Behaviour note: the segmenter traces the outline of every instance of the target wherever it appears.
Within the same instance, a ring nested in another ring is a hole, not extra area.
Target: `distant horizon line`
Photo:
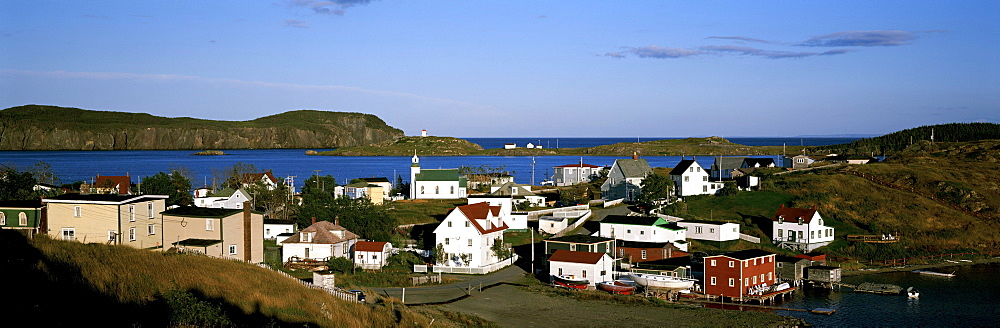
[[[726,137],[720,136],[695,136],[673,137],[638,137],[642,139],[676,139],[697,138],[720,137],[728,139],[731,138],[841,138],[845,139],[850,138],[868,138],[881,136],[884,134],[845,134],[843,135],[812,135],[790,136],[730,136]],[[587,136],[573,136],[569,137],[563,136],[520,137],[502,136],[503,137],[487,136],[473,136],[469,137],[454,137],[456,138],[465,139],[480,138],[501,139],[505,138],[514,139],[554,139],[558,138],[573,139],[599,139],[603,138],[626,139],[636,139],[636,136],[603,136],[599,137]],[[427,136],[446,137],[451,137],[447,136],[429,135]],[[419,137],[419,135],[412,135],[412,137]]]

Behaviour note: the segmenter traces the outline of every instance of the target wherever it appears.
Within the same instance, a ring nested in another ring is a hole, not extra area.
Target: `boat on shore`
[[[635,290],[636,286],[620,281],[604,281],[606,282],[601,282],[596,285],[597,289],[610,292],[616,294],[620,294],[629,295]]]
[[[948,277],[953,277],[956,275],[953,273],[944,273],[931,271],[923,270],[915,270],[911,272],[922,274],[935,276]]]
[[[564,287],[580,289],[585,289],[589,284],[589,279],[584,279],[574,278],[573,276],[561,275],[553,275],[553,283]]]
[[[628,276],[639,285],[644,287],[651,288],[689,289],[694,285],[694,280],[681,278],[672,276],[635,273],[629,273]]]

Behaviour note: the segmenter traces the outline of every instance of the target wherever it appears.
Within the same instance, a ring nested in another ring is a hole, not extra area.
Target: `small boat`
[[[907,290],[907,294],[908,298],[919,298],[919,291],[912,287],[909,287]]]
[[[921,270],[915,270],[911,272],[922,274],[945,277],[953,277],[956,275],[953,273],[943,273],[931,271]]]
[[[635,273],[628,273],[629,277],[639,285],[646,287],[661,288],[688,289],[692,287],[694,283],[694,280],[680,278],[672,276]]]
[[[816,314],[820,314],[831,315],[836,312],[836,310],[831,308],[816,308],[809,311],[812,313]]]
[[[597,289],[610,292],[616,294],[621,294],[628,295],[632,293],[636,287],[635,285],[631,285],[627,283],[620,281],[607,281],[596,284]]]
[[[791,288],[791,285],[787,282],[785,282],[775,286],[773,289],[775,291],[782,291]]]
[[[553,275],[553,282],[556,284],[564,287],[580,289],[585,289],[589,284],[589,280],[585,279],[577,279],[572,276],[562,275]]]

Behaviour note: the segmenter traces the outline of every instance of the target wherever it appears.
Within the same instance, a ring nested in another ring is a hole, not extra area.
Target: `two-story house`
[[[187,206],[175,208],[161,212],[164,224],[163,235],[164,245],[180,249],[202,253],[214,257],[239,259],[253,263],[262,263],[264,259],[264,233],[263,214],[251,211],[247,203],[242,209],[210,208]]]
[[[492,206],[487,202],[481,202],[467,205],[459,206],[452,210],[434,231],[436,243],[446,253],[444,263],[437,263],[441,265],[452,266],[481,267],[498,262],[505,259],[498,258],[491,248],[497,244],[503,244],[503,233],[508,227],[502,218],[500,206]]]
[[[627,241],[662,243],[672,243],[676,248],[686,252],[688,248],[686,240],[687,229],[676,224],[659,217],[608,215],[600,223],[600,230],[597,236]]]
[[[652,170],[645,159],[640,159],[636,154],[630,159],[617,159],[608,172],[608,179],[601,185],[602,198],[607,200],[620,199],[624,199],[631,202],[637,198],[641,189],[642,181],[647,175],[652,174]]]
[[[553,179],[555,186],[568,186],[583,183],[587,183],[598,176],[602,167],[589,164],[585,164],[581,162],[578,164],[572,164],[557,166],[553,167]]]
[[[531,190],[531,186],[519,184],[512,182],[508,182],[499,186],[492,186],[490,194],[492,196],[510,196],[514,204],[519,204],[526,203],[531,205],[540,207],[545,205],[545,197],[537,195]]]
[[[696,159],[681,160],[670,172],[670,179],[674,182],[676,195],[682,197],[697,195],[713,195],[723,188],[723,182],[709,181],[709,174],[698,164]]]
[[[194,199],[194,205],[198,207],[211,208],[238,209],[242,209],[245,202],[252,201],[252,198],[246,190],[241,188],[241,189],[225,188],[209,195],[199,192]],[[197,197],[200,193],[204,197]]]
[[[755,294],[764,285],[770,286],[775,284],[775,261],[776,254],[767,251],[756,249],[751,249],[704,257],[704,294],[739,299]]]
[[[66,194],[41,200],[47,206],[49,235],[54,238],[65,240],[72,240],[88,243],[100,243],[124,245],[142,249],[159,248],[163,246],[163,219],[158,214],[165,209],[166,195],[79,194]]]
[[[20,232],[29,237],[39,233],[44,233],[47,228],[47,210],[41,200],[34,200],[0,201],[0,228],[5,229],[12,229]]]
[[[807,252],[826,245],[834,240],[835,229],[829,226],[824,225],[824,220],[815,206],[806,209],[785,207],[783,203],[772,218],[772,234],[773,242],[780,247]]]
[[[714,161],[710,168],[710,180],[717,181],[727,180],[732,178],[732,171],[740,168],[747,157],[731,157],[717,156],[713,157]]]
[[[283,263],[294,257],[301,259],[318,260],[325,261],[337,257],[352,259],[351,251],[359,239],[358,235],[337,224],[340,222],[318,221],[314,219],[311,225],[295,233],[282,242],[282,251]]]

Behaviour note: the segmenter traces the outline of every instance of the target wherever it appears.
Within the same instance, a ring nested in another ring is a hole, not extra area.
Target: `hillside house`
[[[326,261],[336,257],[352,259],[350,252],[360,237],[336,223],[327,221],[314,221],[309,227],[302,229],[286,239],[282,243],[282,262],[287,262],[292,258]]]
[[[380,269],[387,264],[387,258],[392,255],[392,244],[387,242],[359,241],[354,245],[354,262],[356,266],[367,270]]]
[[[619,258],[627,258],[631,263],[653,261],[677,257],[683,257],[688,255],[688,253],[680,249],[670,242],[643,242],[619,240],[615,249]]]
[[[566,236],[551,238],[544,241],[545,254],[551,254],[558,250],[586,252],[606,253],[613,256],[613,246],[614,239],[596,236],[578,235],[568,235]]]
[[[608,179],[601,185],[602,198],[607,200],[622,199],[629,201],[635,200],[641,189],[642,180],[648,175],[653,173],[646,159],[640,159],[636,154],[630,159],[617,159],[608,172]]]
[[[509,195],[503,196],[496,196],[486,194],[488,195],[470,195],[467,199],[467,204],[486,203],[491,207],[500,207],[498,217],[507,225],[509,229],[522,230],[528,229],[527,219],[527,215],[513,215],[513,206],[514,204],[513,197]]]
[[[255,263],[262,263],[264,259],[264,231],[263,214],[251,211],[248,204],[241,209],[207,208],[187,206],[175,208],[161,212],[164,224],[163,233],[163,244],[171,247],[201,253],[210,256],[224,258],[233,258]]]
[[[500,206],[492,206],[486,201],[467,205],[459,206],[452,210],[434,230],[436,245],[441,246],[446,254],[444,263],[438,265],[470,267],[483,267],[504,260],[496,256],[491,248],[496,244],[503,244],[503,232],[509,228],[502,218]]]
[[[688,219],[676,222],[676,224],[687,229],[687,238],[692,239],[717,242],[734,241],[739,239],[740,225],[736,223],[711,221],[705,220],[693,220]]]
[[[411,160],[410,179],[411,182],[410,199],[457,199],[467,197],[467,179],[459,174],[458,169],[421,169],[418,156],[414,155]]]
[[[815,206],[807,209],[785,207],[783,203],[772,218],[772,237],[774,244],[783,248],[808,252],[829,244],[834,240],[835,230],[831,227],[824,225],[824,221]]]
[[[211,208],[238,209],[242,209],[244,204],[253,200],[249,193],[244,189],[240,189],[236,190],[231,188],[225,188],[205,197],[198,197],[194,198],[194,205],[198,207]]]
[[[269,190],[273,190],[277,189],[279,180],[272,174],[271,170],[268,169],[261,173],[243,173],[243,182],[241,185],[242,188],[247,188],[255,184],[260,183],[265,186]]]
[[[465,174],[464,176],[467,180],[467,185],[469,189],[480,190],[489,190],[487,188],[514,182],[514,176],[510,175],[509,172],[498,172],[494,173],[475,173]]]
[[[86,243],[99,243],[125,245],[141,249],[160,248],[163,244],[163,218],[159,215],[165,208],[166,195],[79,194],[65,194],[58,196],[42,199],[47,209],[48,233],[52,238],[78,241]]]
[[[759,158],[747,157],[739,167],[740,168],[758,168],[775,167],[777,166],[773,158]]]
[[[713,195],[723,188],[723,183],[709,181],[709,174],[698,164],[695,158],[690,160],[683,160],[675,167],[670,171],[670,177],[675,186],[674,190],[678,197],[683,197],[695,195]]]
[[[359,199],[364,198],[369,200],[373,204],[383,204],[387,192],[381,185],[373,184],[362,180],[342,186],[336,187],[334,194],[339,197],[345,197],[351,199]]]
[[[98,174],[89,185],[81,185],[81,192],[95,194],[105,194],[128,195],[133,194],[131,187],[131,177],[127,174],[124,176],[102,176]]]
[[[600,223],[600,230],[597,236],[627,241],[663,243],[672,243],[678,250],[687,251],[688,247],[686,240],[687,229],[658,217],[629,216],[615,215],[608,215]]]
[[[776,254],[767,251],[756,249],[752,249],[711,256],[704,257],[704,287],[705,294],[733,298],[741,298],[745,296],[752,295],[754,290],[765,284],[770,286],[775,284],[775,260]]]
[[[508,182],[499,186],[494,186],[490,188],[491,192],[490,193],[491,196],[510,196],[514,204],[522,204],[526,203],[535,207],[540,207],[545,205],[545,197],[538,195],[531,191],[531,186],[519,184],[512,182]]]
[[[727,180],[732,178],[731,172],[739,168],[744,164],[746,157],[718,157],[713,157],[714,161],[710,168],[710,180],[717,181]]]
[[[266,219],[265,218],[263,227],[264,229],[264,239],[273,240],[277,241],[279,234],[290,234],[296,232],[296,223],[292,220]]]
[[[26,236],[31,237],[39,233],[45,233],[47,229],[47,209],[41,201],[37,200],[0,201],[0,229],[11,229],[20,232]]]
[[[583,183],[587,183],[599,176],[599,171],[604,168],[598,166],[589,164],[585,164],[581,162],[578,164],[572,164],[557,166],[553,167],[554,171],[553,179],[555,186],[568,186]]]
[[[359,178],[359,180],[366,182],[370,185],[375,185],[382,188],[382,197],[385,199],[389,198],[391,190],[393,189],[393,186],[389,179],[385,177],[371,177],[369,178]]]
[[[594,286],[600,282],[614,280],[612,275],[613,269],[613,260],[607,253],[601,252],[589,252],[560,250],[556,250],[548,259],[549,272],[550,276],[561,275],[576,279],[586,279],[589,285]]]

